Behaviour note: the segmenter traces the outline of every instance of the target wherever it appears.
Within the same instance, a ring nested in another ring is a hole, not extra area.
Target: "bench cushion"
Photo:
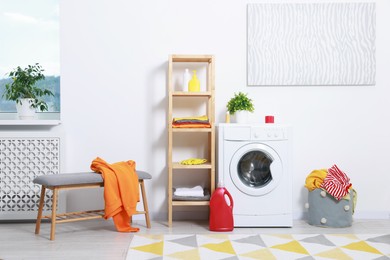
[[[101,174],[93,172],[83,172],[79,173],[56,174],[48,175],[43,175],[36,177],[33,181],[33,183],[43,185],[48,187],[63,186],[71,185],[88,184],[103,183],[103,180]],[[150,179],[153,177],[149,173],[142,171],[136,171],[139,179]]]

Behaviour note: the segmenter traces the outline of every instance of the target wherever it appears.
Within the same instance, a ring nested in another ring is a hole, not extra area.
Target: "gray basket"
[[[350,189],[350,199],[348,200],[342,199],[339,201],[332,196],[321,189],[316,189],[308,193],[308,223],[315,226],[339,228],[348,227],[352,225],[353,203],[353,193]]]

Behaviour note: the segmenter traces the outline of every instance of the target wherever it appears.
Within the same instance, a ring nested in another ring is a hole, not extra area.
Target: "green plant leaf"
[[[241,110],[245,110],[251,112],[255,111],[254,110],[254,106],[252,100],[245,94],[241,92],[237,93],[235,93],[233,98],[230,99],[227,104],[227,108],[230,114],[234,114],[237,111]]]
[[[12,79],[12,83],[5,85],[5,90],[2,96],[4,99],[15,101],[16,103],[20,103],[20,100],[24,98],[30,98],[34,99],[34,103],[30,105],[35,108],[39,108],[42,112],[48,110],[47,104],[43,101],[42,97],[48,95],[55,96],[50,90],[46,89],[42,89],[35,86],[36,82],[37,82],[46,78],[43,73],[44,69],[37,63],[33,65],[29,65],[23,69],[19,66],[7,75]]]

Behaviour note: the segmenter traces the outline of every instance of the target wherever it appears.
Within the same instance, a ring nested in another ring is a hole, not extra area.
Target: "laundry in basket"
[[[308,209],[308,222],[310,225],[326,227],[347,227],[352,225],[352,217],[356,204],[357,199],[356,192],[352,187],[349,177],[334,164],[331,168],[327,169],[314,170],[306,177],[305,187],[309,190],[308,197],[308,202],[305,207]]]

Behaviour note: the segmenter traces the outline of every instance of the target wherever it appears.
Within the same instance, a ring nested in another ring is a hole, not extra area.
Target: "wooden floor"
[[[46,223],[42,223],[40,235],[34,235],[35,223],[0,223],[0,259],[68,259],[108,259],[112,260],[121,259],[125,259],[132,237],[132,233],[122,233],[116,232],[112,221],[100,219],[81,222],[67,223],[57,225],[56,241],[49,241],[50,231],[50,224]],[[334,233],[385,234],[390,234],[390,220],[355,220],[352,227],[336,229],[332,228],[321,228],[308,225],[304,220],[294,221],[294,226],[291,228],[235,228],[232,233],[238,234],[257,233],[272,233],[276,234],[293,233],[298,234],[325,233],[329,234]],[[158,222],[152,221],[152,229],[147,229],[144,221],[137,221],[132,225],[140,228],[139,233],[150,234],[201,234],[210,233],[207,221],[175,221],[172,228],[168,227],[166,222]]]

